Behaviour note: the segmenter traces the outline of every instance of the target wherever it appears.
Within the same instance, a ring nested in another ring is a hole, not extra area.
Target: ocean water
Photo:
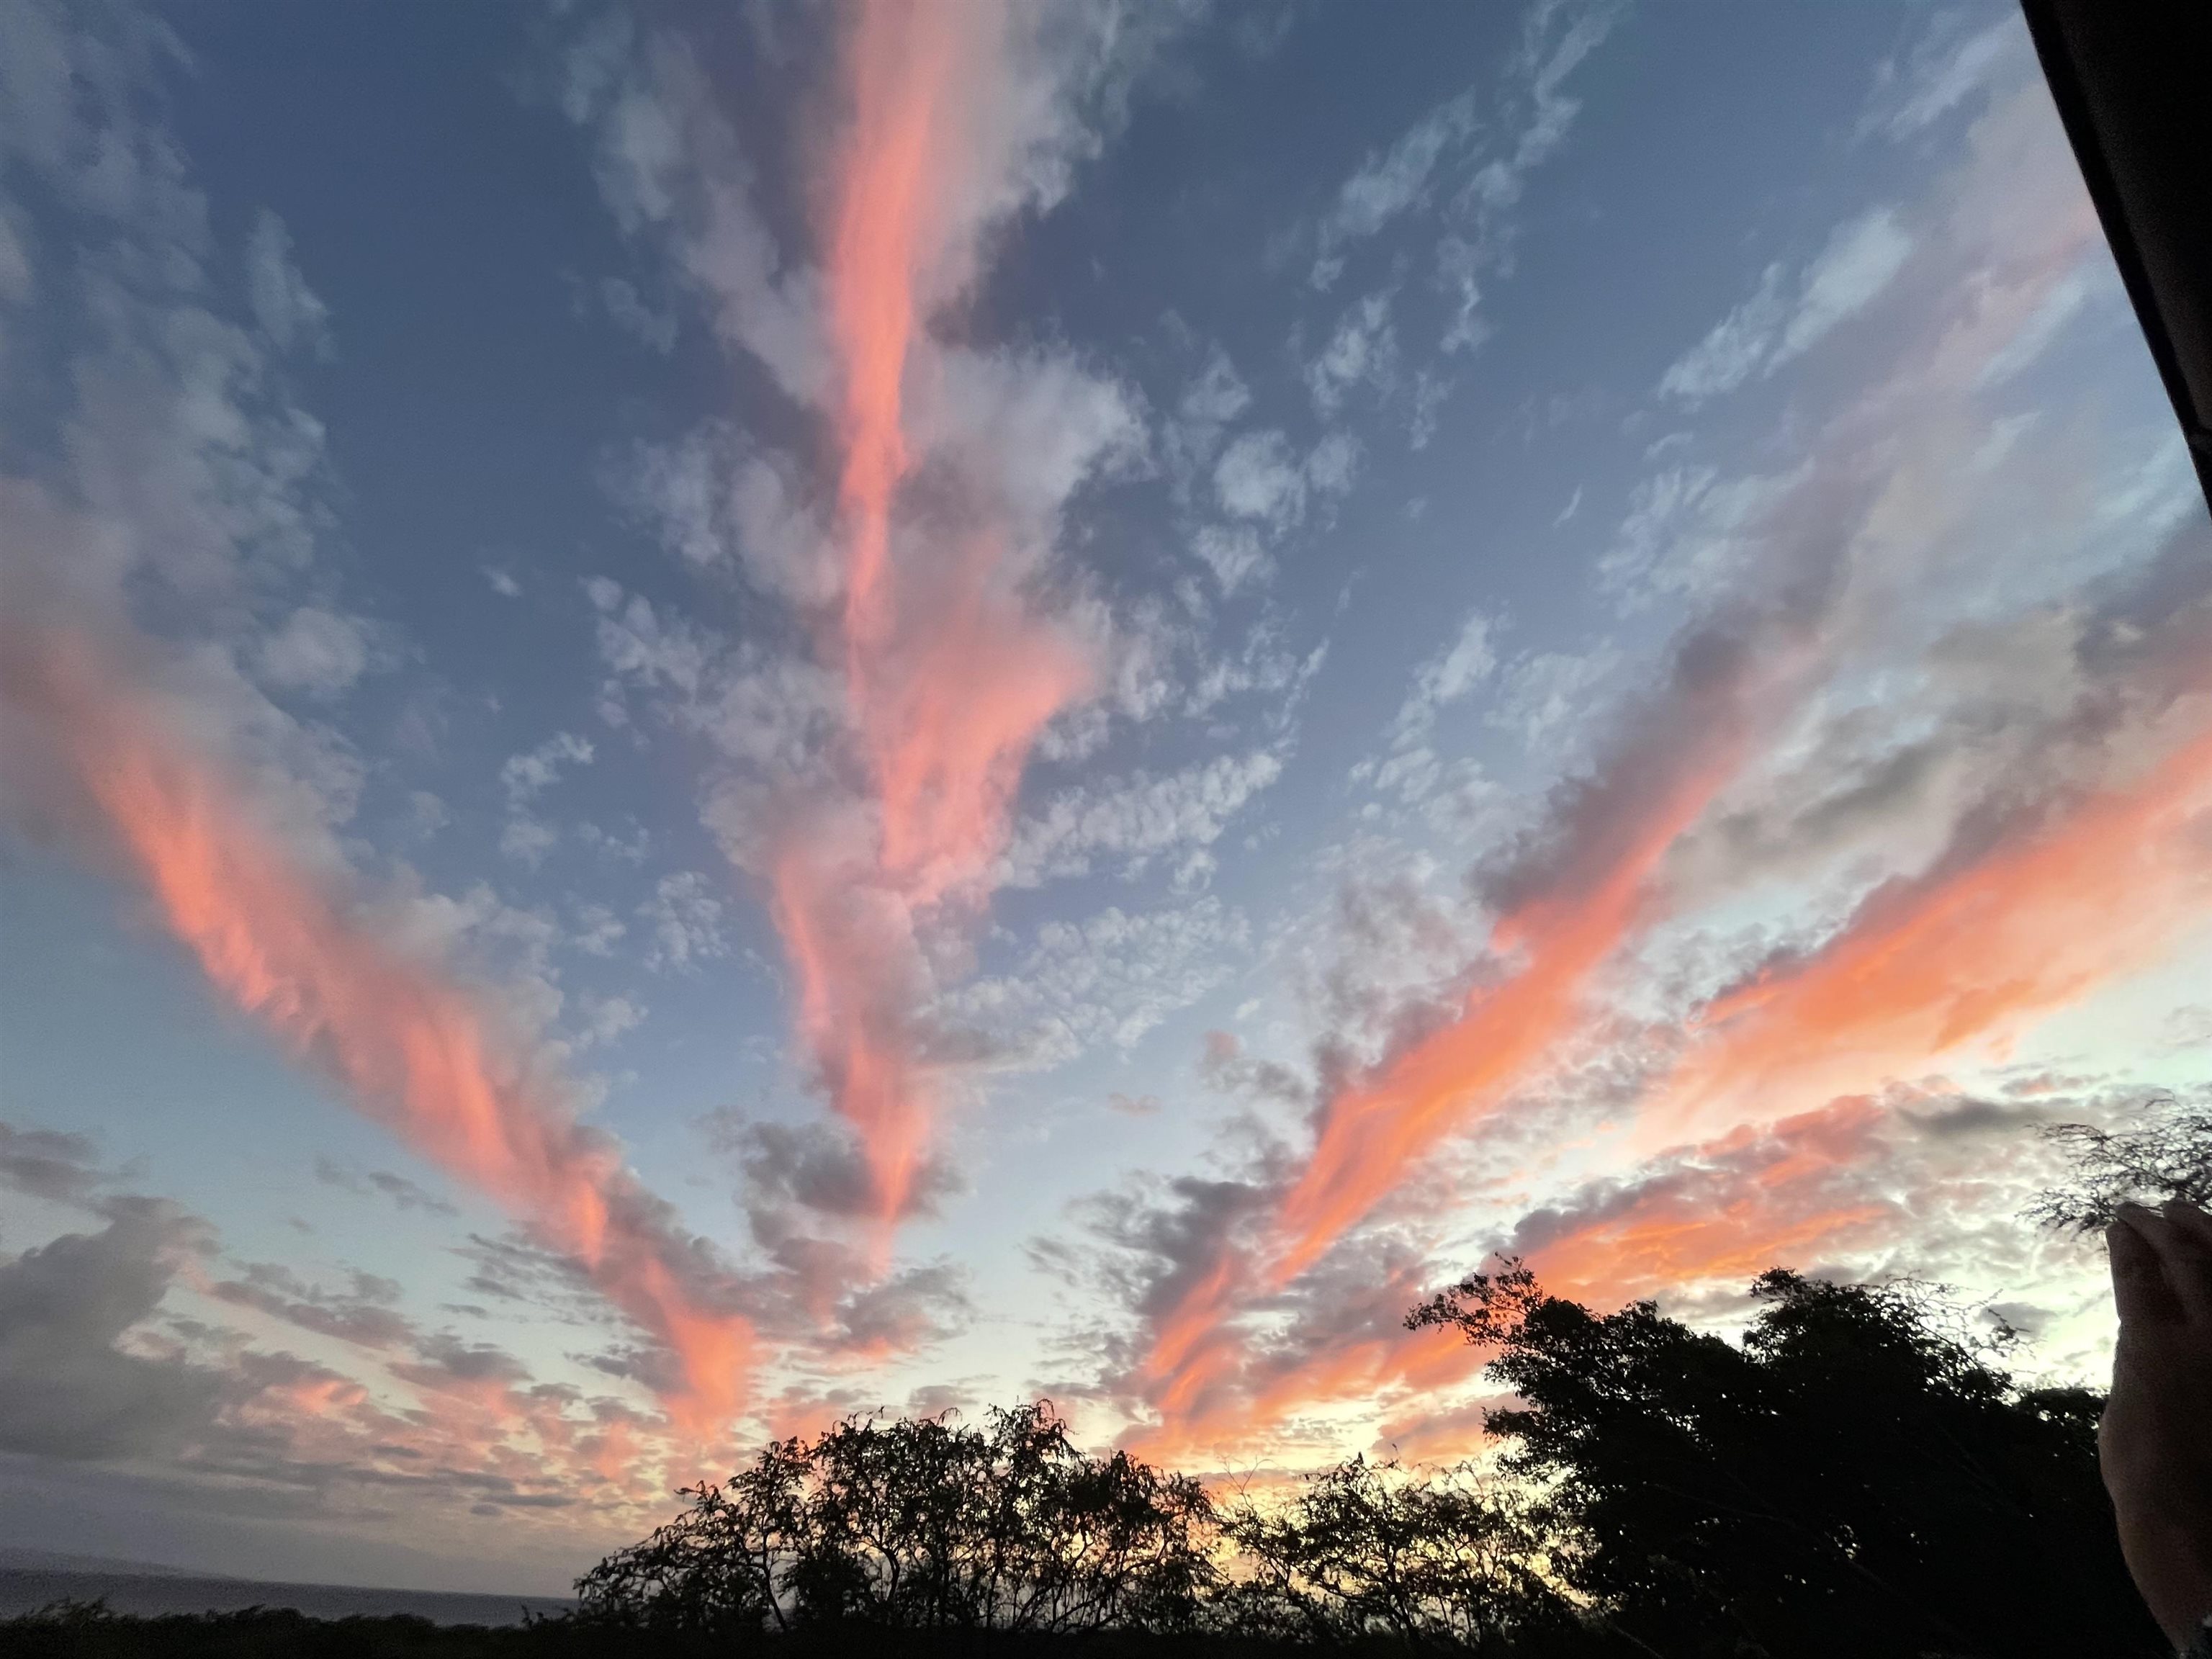
[[[295,1609],[314,1617],[334,1619],[352,1615],[413,1614],[442,1625],[510,1625],[521,1623],[525,1613],[553,1614],[574,1608],[570,1601],[538,1596],[453,1593],[270,1582],[157,1571],[140,1572],[0,1565],[0,1617],[14,1617],[65,1599],[85,1602],[101,1599],[115,1613],[138,1615],[240,1610],[255,1606]]]

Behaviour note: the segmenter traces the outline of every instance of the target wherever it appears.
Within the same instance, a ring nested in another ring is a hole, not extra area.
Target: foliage
[[[2089,1232],[2109,1224],[2121,1202],[2180,1199],[2203,1207],[2212,1206],[2212,1103],[2185,1105],[2168,1095],[2149,1103],[2148,1121],[2118,1133],[2081,1123],[2057,1124],[2045,1131],[2046,1137],[2068,1150],[2075,1171],[2073,1184],[2040,1194],[2027,1212],[2031,1218],[2064,1231]]]
[[[1287,1504],[1241,1503],[1224,1518],[1238,1571],[1220,1595],[1214,1619],[1218,1627],[1334,1646],[1378,1641],[1396,1648],[1458,1652],[1534,1654],[1565,1643],[1588,1651],[1586,1624],[1553,1583],[1541,1513],[1523,1492],[1465,1467],[1417,1476],[1392,1461],[1373,1462],[1357,1457],[1305,1478]]]
[[[1676,1656],[2005,1656],[2013,1658],[2161,1651],[2123,1565],[2094,1465],[2095,1397],[2080,1390],[2022,1391],[1940,1322],[1927,1297],[1897,1289],[1832,1285],[1776,1269],[1754,1285],[1760,1311],[1741,1346],[1662,1316],[1650,1301],[1605,1316],[1545,1293],[1525,1267],[1509,1262],[1498,1273],[1475,1275],[1413,1312],[1408,1323],[1454,1325],[1495,1353],[1488,1374],[1518,1394],[1520,1405],[1488,1414],[1487,1426],[1511,1442],[1506,1468],[1544,1485],[1556,1524],[1581,1546],[1557,1553],[1560,1577],[1653,1651]]]
[[[1102,1629],[1189,1630],[1214,1579],[1212,1505],[1191,1478],[1163,1474],[1122,1452],[1096,1459],[1077,1451],[1048,1402],[993,1411],[984,1429],[963,1428],[947,1419],[849,1418],[813,1439],[777,1442],[726,1486],[688,1489],[694,1507],[641,1544],[606,1559],[578,1584],[585,1619],[657,1629],[757,1631],[846,1621],[893,1629],[1064,1632]]]
[[[1199,1484],[1123,1455],[1085,1455],[1047,1402],[994,1412],[977,1428],[945,1419],[850,1418],[816,1437],[775,1442],[726,1483],[690,1488],[684,1513],[585,1576],[578,1615],[506,1630],[440,1629],[410,1619],[319,1621],[265,1609],[191,1620],[121,1620],[82,1606],[0,1625],[0,1651],[28,1658],[278,1655],[665,1658],[766,1646],[781,1654],[1194,1656],[1219,1659],[1291,1650],[1479,1655],[1489,1659],[2076,1659],[2166,1651],[2124,1572],[2095,1467],[2095,1395],[2016,1387],[1957,1311],[1924,1288],[1834,1285],[1776,1269],[1754,1284],[1757,1314],[1741,1343],[1692,1328],[1642,1301],[1607,1315],[1545,1292],[1527,1267],[1511,1261],[1432,1297],[1407,1322],[1454,1327],[1489,1352],[1488,1374],[1517,1397],[1486,1419],[1504,1446],[1496,1470],[1419,1471],[1358,1457],[1305,1478],[1289,1494],[1216,1506]]]

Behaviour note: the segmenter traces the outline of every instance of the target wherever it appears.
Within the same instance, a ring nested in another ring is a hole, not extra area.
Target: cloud
[[[293,244],[289,232],[276,214],[264,210],[257,219],[246,242],[247,292],[255,319],[280,351],[308,348],[327,356],[331,349],[327,307],[309,288],[293,259]]]
[[[9,617],[6,690],[15,724],[10,772],[52,810],[86,827],[89,842],[142,885],[216,988],[343,1087],[356,1107],[524,1218],[548,1240],[585,1261],[598,1287],[681,1361],[682,1378],[669,1403],[700,1423],[723,1419],[736,1407],[746,1345],[744,1324],[703,1297],[684,1243],[672,1235],[659,1204],[626,1172],[612,1142],[575,1124],[566,1085],[541,1056],[433,959],[398,945],[349,903],[343,858],[325,842],[313,863],[299,858],[195,741],[179,703],[145,683],[137,658],[53,619],[19,611]]]
[[[1039,927],[1033,947],[1011,973],[975,980],[938,1000],[939,1018],[991,1036],[998,1065],[1052,1067],[1101,1047],[1127,1051],[1171,1015],[1199,1001],[1229,979],[1233,960],[1249,946],[1244,919],[1209,896],[1184,907],[1133,915],[1113,906],[1080,921],[1048,921]]]
[[[1163,422],[1158,442],[1179,498],[1186,497],[1194,481],[1215,457],[1228,428],[1251,406],[1252,394],[1224,349],[1217,343],[1212,346],[1206,363],[1187,383],[1171,418]]]
[[[1280,778],[1283,763],[1273,752],[1261,749],[1242,756],[1226,755],[1158,778],[1143,772],[1101,784],[1079,784],[1059,793],[1018,825],[1005,857],[1004,884],[1022,888],[1088,872],[1102,857],[1121,861],[1125,873],[1134,874],[1154,859],[1177,850],[1211,848],[1243,805]]]
[[[370,654],[363,629],[357,622],[317,609],[303,607],[295,611],[282,627],[259,642],[258,667],[264,680],[281,689],[302,690],[319,698],[331,698],[350,687],[367,668]]]
[[[1394,739],[1427,733],[1442,708],[1464,698],[1490,677],[1498,663],[1492,638],[1498,625],[1490,615],[1479,610],[1469,612],[1449,645],[1416,668],[1411,690],[1390,726]]]
[[[501,767],[500,778],[511,807],[519,807],[532,800],[558,781],[564,768],[591,763],[596,753],[589,739],[562,731],[532,750],[511,757]]]
[[[282,1263],[249,1263],[240,1279],[214,1282],[207,1291],[216,1299],[252,1310],[306,1330],[368,1348],[386,1350],[412,1340],[415,1323],[392,1306],[401,1289],[395,1282],[356,1271],[349,1290],[335,1292],[305,1281]]]
[[[1268,1183],[1272,1220],[1195,1279],[1188,1312],[1160,1325],[1145,1397],[1194,1410],[1222,1376],[1243,1375],[1238,1332],[1247,1316],[1391,1231],[1377,1210],[1411,1179],[1435,1167],[1448,1139],[1507,1132],[1578,1085],[1590,1097],[1577,1111],[1629,1110],[1656,1063],[1608,1022],[1608,1000],[1635,981],[1631,965],[1687,895],[1675,869],[1738,791],[1756,793],[1767,757],[1790,751],[1839,683],[1899,660],[1901,596],[1942,592],[1936,574],[1964,552],[1962,525],[2033,477],[2031,463],[2008,457],[2005,477],[1957,464],[1955,433],[1987,429],[1973,410],[1987,374],[2094,246],[2077,203],[2055,212],[2026,207],[2071,173],[2033,88],[1992,107],[1911,216],[1929,256],[1899,294],[1922,308],[1887,336],[1885,363],[1802,440],[1803,460],[1767,487],[1742,486],[1727,526],[1742,550],[1729,582],[1700,585],[1701,601],[1640,694],[1618,700],[1588,761],[1565,768],[1539,815],[1477,860],[1467,880],[1488,945],[1387,1011],[1360,1004],[1316,1042],[1313,1151]],[[1943,1021],[2005,1007],[2006,996],[1928,1003],[1899,1049],[1942,1046]],[[1959,943],[1966,987],[1983,982],[1977,945],[1949,920],[1997,913],[1981,903],[1940,912],[1942,950],[1897,960],[1930,963]],[[2166,915],[2195,915],[2186,867],[2148,849],[2135,876],[2156,875]],[[1744,1048],[1729,1100],[1801,1098],[1827,1079],[1790,1079],[1791,1097],[1753,1084],[1763,1048]],[[2024,936],[1993,933],[1989,948],[2033,963],[2051,953],[2039,920],[2023,917]],[[1771,1027],[1773,1056],[1816,1055],[1823,1036],[1802,1020]],[[2078,990],[2082,959],[2059,953],[2026,1000]],[[2140,808],[2165,830],[2185,821],[2179,775],[2173,790],[2154,790]],[[1759,872],[1747,869],[1699,901],[1754,892]],[[1851,972],[1840,959],[1836,979],[1808,978],[1807,1009],[1815,985],[1844,996]],[[1721,485],[1701,478],[1677,493],[1698,501]],[[1740,1017],[1756,1031],[1759,1001],[1748,989]],[[2078,505],[2063,535],[2091,533]],[[2128,844],[2094,834],[2075,847]]]
[[[1215,495],[1221,508],[1231,515],[1263,526],[1271,536],[1281,537],[1304,521],[1311,498],[1342,495],[1353,481],[1361,453],[1358,441],[1346,432],[1326,434],[1302,461],[1296,456],[1282,431],[1270,429],[1241,434],[1223,452],[1214,469]]]
[[[1307,479],[1283,432],[1272,430],[1244,434],[1227,447],[1214,471],[1215,494],[1221,507],[1232,516],[1264,522],[1277,534],[1294,526],[1304,517]]]
[[[867,1162],[850,1138],[824,1125],[791,1126],[773,1122],[748,1122],[726,1111],[708,1120],[716,1145],[738,1158],[750,1203],[798,1206],[822,1216],[860,1220],[872,1216],[875,1197]],[[939,1215],[944,1200],[962,1190],[958,1172],[940,1160],[929,1160],[921,1168],[908,1194],[907,1218]]]
[[[652,941],[645,958],[648,969],[687,971],[703,962],[726,956],[730,948],[723,930],[724,902],[714,894],[706,878],[696,872],[682,872],[661,877],[652,897],[638,908],[638,916],[648,925]]]
[[[1661,394],[1692,404],[1731,391],[1756,375],[1769,374],[1808,349],[1839,325],[1864,310],[1890,285],[1914,250],[1915,240],[1899,222],[1896,209],[1883,206],[1835,228],[1826,244],[1790,283],[1779,263],[1766,267],[1757,290],[1666,371],[1658,386]]]
[[[689,50],[667,36],[634,39],[626,22],[595,24],[571,49],[560,97],[568,112],[598,134],[602,192],[626,230],[665,237],[687,278],[710,300],[722,337],[758,358],[829,429],[830,485],[815,501],[801,471],[716,433],[649,460],[643,492],[684,550],[702,563],[738,542],[757,583],[811,611],[818,668],[841,684],[841,696],[769,664],[741,682],[784,708],[766,725],[793,737],[781,775],[723,780],[708,810],[734,859],[767,880],[816,1081],[871,1146],[888,1218],[927,1134],[935,1089],[916,1045],[930,981],[921,942],[975,917],[989,892],[1022,769],[1049,721],[1096,687],[1085,641],[1040,580],[1069,496],[1138,453],[1144,435],[1131,398],[1060,352],[978,352],[939,343],[929,323],[976,280],[990,228],[1066,193],[1073,166],[1119,124],[1142,65],[1181,20],[1164,10],[1133,23],[1078,9],[985,7],[865,9],[840,43],[846,122],[828,147],[817,267],[787,266],[751,204],[751,179]],[[932,465],[961,481],[928,503],[902,487]],[[609,655],[615,599],[595,592]],[[621,623],[642,647],[645,632],[634,600]]]
[[[1522,43],[1502,76],[1496,99],[1502,113],[1497,130],[1510,133],[1510,146],[1489,154],[1451,200],[1446,212],[1447,232],[1437,246],[1437,282],[1456,302],[1441,343],[1446,353],[1474,349],[1489,332],[1480,312],[1483,282],[1510,271],[1518,231],[1515,216],[1530,175],[1562,146],[1580,110],[1580,102],[1563,90],[1569,76],[1607,37],[1621,10],[1611,3],[1581,6],[1534,4],[1525,16]]]
[[[558,829],[528,812],[528,805],[558,781],[564,768],[591,763],[596,752],[589,740],[563,731],[529,752],[510,757],[501,768],[500,779],[507,797],[508,814],[499,842],[502,854],[535,869],[561,839]]]
[[[2021,18],[2008,15],[1968,33],[1964,13],[1937,13],[1903,58],[1884,60],[1858,129],[1862,137],[1878,132],[1896,142],[1920,133],[1978,94],[1987,94],[2033,73],[2031,41]]]
[[[1225,598],[1247,584],[1264,582],[1272,575],[1275,565],[1255,530],[1247,526],[1231,527],[1205,526],[1193,536],[1192,550],[1213,574]]]
[[[68,1234],[0,1264],[0,1449],[63,1459],[107,1459],[174,1451],[211,1423],[222,1384],[216,1373],[125,1352],[118,1340],[157,1309],[181,1262],[204,1253],[209,1243],[204,1225],[158,1200],[118,1202],[106,1227],[94,1234]]]
[[[1372,235],[1427,196],[1431,175],[1447,149],[1464,143],[1478,131],[1472,91],[1442,102],[1380,155],[1372,155],[1340,185],[1335,204],[1320,227],[1318,252],[1310,277],[1315,287],[1325,289],[1334,285],[1343,267],[1341,244]]]
[[[1965,820],[1953,844],[1924,876],[1877,886],[1833,936],[1803,957],[1784,957],[1716,1000],[1698,1023],[1711,1032],[1643,1120],[1644,1133],[1661,1136],[1724,1110],[1737,1121],[1760,1112],[1762,1102],[1802,1097],[1806,1091],[1880,1085],[1902,1067],[1921,1068],[1970,1044],[1984,1042],[2105,982],[2154,963],[2193,933],[2212,892],[2212,866],[2199,820],[2212,806],[2212,732],[2181,742],[2139,775],[2050,806],[2021,826]]]
[[[622,331],[664,356],[673,349],[679,322],[672,312],[656,312],[646,305],[634,284],[625,279],[610,276],[602,280],[599,291],[607,315]]]
[[[1379,290],[1348,308],[1323,349],[1305,368],[1306,384],[1316,414],[1324,420],[1334,418],[1350,390],[1363,385],[1384,396],[1396,385],[1399,356],[1396,335],[1391,321],[1391,294]]]
[[[0,1184],[32,1197],[64,1203],[83,1204],[111,1176],[96,1164],[97,1148],[91,1138],[70,1133],[17,1127],[0,1121]]]
[[[325,1157],[318,1156],[313,1167],[316,1179],[324,1184],[361,1194],[374,1193],[389,1199],[402,1213],[414,1212],[450,1218],[459,1214],[457,1207],[409,1178],[390,1171],[374,1170],[355,1173]]]
[[[1395,793],[1405,805],[1413,805],[1429,800],[1445,780],[1447,769],[1431,745],[1437,716],[1443,708],[1466,697],[1493,675],[1497,664],[1493,638],[1498,623],[1484,611],[1471,611],[1450,642],[1416,668],[1412,686],[1388,728],[1385,751],[1360,760],[1349,770],[1351,781],[1368,785],[1379,793]],[[1468,781],[1462,765],[1462,786]]]

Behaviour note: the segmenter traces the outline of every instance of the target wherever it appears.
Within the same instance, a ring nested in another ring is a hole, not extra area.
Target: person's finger
[[[2209,1249],[2212,1249],[2212,1215],[2208,1215],[2203,1209],[2182,1199],[2173,1197],[2160,1206],[2160,1214],[2172,1225],[2191,1235]]]
[[[2172,1230],[2177,1251],[2164,1262],[2168,1280],[2194,1319],[2212,1323],[2212,1218],[2185,1201],[2174,1198],[2161,1206],[2161,1217]]]
[[[2119,1212],[2156,1253],[2166,1286],[2191,1320],[2212,1324],[2212,1248],[2191,1231],[2144,1206],[2131,1204],[2122,1206]]]
[[[2137,1206],[2121,1206],[2106,1236],[2117,1308],[2123,1328],[2176,1323],[2185,1317],[2183,1307],[2166,1278],[2160,1255],[2142,1228],[2144,1221],[2155,1222],[2159,1219]]]

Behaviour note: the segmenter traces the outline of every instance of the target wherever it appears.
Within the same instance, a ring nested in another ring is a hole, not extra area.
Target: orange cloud
[[[871,1165],[879,1220],[887,1226],[906,1209],[939,1094],[939,1072],[925,1060],[917,1014],[928,987],[917,936],[949,898],[979,908],[1030,750],[1046,723],[1090,685],[1090,665],[1072,637],[1035,613],[989,499],[959,501],[965,521],[911,522],[897,510],[918,453],[908,430],[908,384],[951,240],[973,234],[958,207],[975,195],[975,112],[998,65],[1006,20],[998,6],[868,0],[859,8],[844,48],[852,118],[836,160],[825,252],[825,319],[841,375],[832,416],[845,594],[833,646],[843,662],[848,718],[868,787],[862,828],[848,804],[817,796],[795,805],[771,861],[772,911],[798,981],[799,1031],[837,1110],[860,1133]]]
[[[1519,965],[1501,981],[1470,991],[1460,1017],[1328,1102],[1315,1151],[1281,1206],[1279,1226],[1285,1243],[1273,1266],[1276,1283],[1285,1282],[1305,1269],[1397,1183],[1406,1169],[1455,1128],[1494,1109],[1545,1066],[1583,1018],[1583,995],[1594,973],[1649,919],[1651,878],[1674,841],[1696,820],[1733,769],[1732,760],[1690,771],[1644,820],[1620,854],[1582,891],[1535,900],[1500,921],[1492,935],[1494,951],[1520,955]]]
[[[81,633],[24,630],[9,635],[10,690],[52,730],[58,755],[168,926],[220,991],[340,1085],[359,1109],[521,1218],[545,1244],[578,1258],[604,1295],[676,1356],[683,1381],[666,1394],[672,1413],[696,1433],[721,1427],[742,1405],[750,1347],[750,1327],[736,1316],[702,1305],[670,1264],[680,1245],[648,1220],[655,1203],[623,1166],[614,1145],[576,1125],[547,1079],[480,1004],[437,969],[357,921],[259,823],[158,700],[136,690],[129,668]]]
[[[1410,1332],[1395,1328],[1398,1318],[1417,1297],[1386,1285],[1378,1291],[1390,1302],[1381,1334],[1358,1339],[1321,1341],[1305,1352],[1288,1355],[1256,1346],[1232,1326],[1209,1331],[1201,1360],[1176,1373],[1168,1391],[1152,1401],[1158,1420],[1126,1434],[1122,1443],[1148,1459],[1185,1467],[1225,1464],[1276,1450],[1290,1421],[1307,1410],[1352,1402],[1374,1405],[1402,1418],[1413,1403],[1472,1378],[1486,1358],[1452,1332],[1432,1328]]]
[[[1737,1289],[1771,1267],[1803,1267],[1826,1251],[1894,1234],[1899,1217],[1895,1205],[1849,1178],[1881,1155],[1878,1135],[1889,1113],[1872,1098],[1855,1096],[1767,1126],[1743,1126],[1709,1143],[1673,1153],[1610,1197],[1599,1197],[1565,1219],[1542,1211],[1523,1221],[1516,1245],[1548,1291],[1607,1309],[1638,1297],[1719,1282]]]
[[[2212,731],[2179,745],[2131,784],[2087,796],[2038,830],[2004,839],[1978,856],[1875,892],[1831,942],[1801,961],[1771,969],[1708,1007],[1700,1023],[1708,1034],[1638,1127],[1640,1139],[1653,1145],[1697,1124],[1771,1117],[1792,1103],[1870,1086],[1973,1046],[1996,1047],[2035,1018],[2074,1002],[2100,985],[2155,963],[2212,915],[2212,842],[2199,816],[2212,804]]]

